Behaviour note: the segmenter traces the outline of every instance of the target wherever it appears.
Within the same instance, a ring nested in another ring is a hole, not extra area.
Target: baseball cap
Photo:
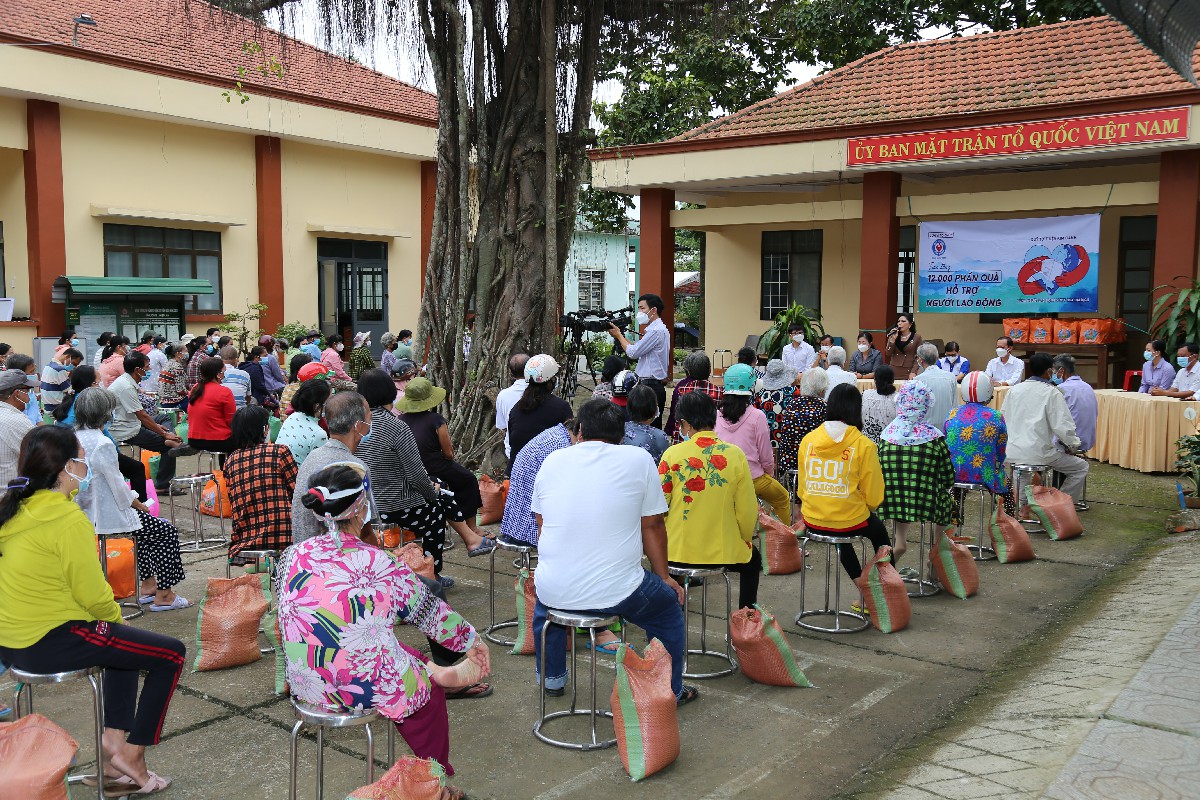
[[[27,374],[23,370],[13,369],[7,369],[0,372],[0,392],[8,392],[18,388],[29,388],[38,386],[38,381],[35,376]]]

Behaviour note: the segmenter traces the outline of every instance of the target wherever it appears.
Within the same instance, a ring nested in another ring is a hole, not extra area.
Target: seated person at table
[[[538,541],[538,528],[531,509],[534,482],[546,458],[555,451],[569,447],[578,441],[578,421],[573,418],[537,435],[523,448],[514,461],[499,534],[501,540],[517,544],[536,546]]]
[[[1080,502],[1089,466],[1087,461],[1071,454],[1080,450],[1081,444],[1066,400],[1051,381],[1052,359],[1047,353],[1037,353],[1030,359],[1030,378],[1009,390],[1002,411],[1008,429],[1007,460],[1009,464],[1045,465],[1064,475],[1063,491],[1071,495],[1075,502]]]
[[[1194,342],[1190,342],[1185,344],[1178,349],[1176,358],[1178,370],[1170,388],[1166,389],[1155,387],[1150,390],[1150,395],[1173,397],[1186,400],[1196,399],[1195,395],[1200,389],[1200,366],[1198,366],[1198,353],[1200,353],[1200,345]]]
[[[965,377],[959,387],[963,403],[952,409],[946,425],[946,442],[950,452],[957,482],[983,484],[994,494],[1003,496],[1006,513],[1015,516],[1016,510],[1004,467],[1008,434],[1002,413],[987,406],[993,396],[993,389],[990,381],[984,372],[972,372]],[[957,518],[961,524],[964,518],[965,491],[955,490],[957,505]]]
[[[714,432],[717,413],[716,405],[706,395],[691,393],[681,400],[678,419],[687,440],[668,448],[658,468],[668,505],[666,523],[669,564],[685,567],[725,567],[739,575],[739,608],[751,608],[756,603],[762,563],[760,553],[752,543],[757,524],[758,505],[747,459],[737,447],[720,440]]]
[[[813,367],[828,368],[829,364],[828,357],[829,350],[834,346],[834,340],[831,335],[827,334],[821,336],[818,342],[818,346],[811,365]]]
[[[886,527],[873,512],[882,504],[884,497],[884,480],[875,444],[861,433],[861,396],[856,387],[841,384],[829,396],[825,422],[801,441],[798,459],[801,469],[798,480],[798,492],[802,506],[802,516],[806,528],[816,533],[840,536],[863,536],[870,540],[874,550],[891,543]],[[862,569],[855,547],[840,547],[840,561],[849,576],[854,579],[861,577]]]
[[[1066,353],[1055,355],[1052,364],[1052,381],[1059,389],[1066,401],[1076,428],[1076,433],[1081,442],[1079,452],[1087,452],[1094,446],[1098,415],[1098,405],[1095,392],[1091,386],[1075,373],[1075,357]]]
[[[967,358],[961,357],[959,344],[952,340],[945,344],[945,355],[937,361],[937,367],[953,375],[957,381],[961,381],[971,370],[970,362]]]
[[[828,385],[826,393],[826,400],[834,387],[843,384],[856,386],[858,376],[842,368],[846,360],[846,353],[843,347],[833,345],[827,353],[828,365],[826,369],[828,381]]]
[[[104,729],[102,742],[104,783],[114,797],[126,794],[152,794],[168,787],[172,781],[148,770],[144,749],[159,742],[167,711],[184,664],[185,648],[182,641],[125,624],[97,556],[95,530],[83,511],[69,499],[89,482],[82,448],[70,428],[44,425],[29,432],[22,443],[18,474],[0,499],[0,660],[24,670],[46,674],[103,666]],[[140,699],[137,686],[144,671],[146,675]]]
[[[792,322],[788,328],[788,335],[789,339],[782,348],[781,357],[785,364],[801,373],[811,368],[816,356],[814,349],[805,339],[805,330],[804,325],[798,322]],[[754,357],[754,348],[742,348],[738,354],[740,363],[755,363],[741,361],[742,350],[749,350]]]
[[[683,590],[667,573],[667,539],[663,516],[668,511],[656,465],[644,450],[619,444],[624,434],[624,413],[606,399],[592,399],[579,410],[581,443],[549,454],[535,480],[531,507],[539,527],[535,617],[532,632],[537,649],[535,671],[545,657],[547,692],[555,697],[563,694],[568,675],[565,656],[567,629],[553,624],[546,633],[546,653],[542,653],[542,629],[547,623],[547,608],[617,616],[645,630],[649,637],[660,639],[671,657],[671,687],[680,706],[699,697],[697,688],[682,683],[683,650],[686,646],[686,630],[681,608]],[[649,558],[651,570],[642,568],[643,554]]]
[[[985,372],[991,381],[993,387],[1002,386],[1013,386],[1021,382],[1024,371],[1024,361],[1010,354],[1014,343],[1010,337],[1004,336],[998,338],[996,342],[996,358],[991,359],[988,363]]]
[[[874,347],[872,334],[867,331],[860,331],[858,338],[856,350],[851,357],[848,369],[860,379],[868,379],[872,377],[875,370],[882,362],[882,353]]]
[[[276,579],[279,619],[292,694],[297,700],[333,712],[370,707],[391,721],[417,757],[436,760],[451,776],[455,772],[449,760],[449,728],[445,689],[462,687],[461,674],[473,672],[472,680],[490,672],[489,649],[468,622],[430,592],[402,561],[378,546],[366,520],[370,513],[365,471],[359,462],[335,463],[313,474],[302,496],[306,513],[319,519],[324,532],[288,548],[281,558]],[[450,667],[432,663],[417,650],[397,640],[394,628],[398,618],[426,633],[435,651],[454,657],[465,653],[471,663]]]
[[[1172,387],[1175,375],[1175,369],[1166,360],[1166,343],[1160,339],[1154,339],[1147,344],[1143,355],[1146,363],[1143,368],[1139,392],[1144,393],[1150,393],[1155,388],[1166,390]]]

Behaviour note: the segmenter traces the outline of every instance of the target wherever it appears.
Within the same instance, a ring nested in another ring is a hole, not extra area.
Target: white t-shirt
[[[1180,368],[1177,372],[1172,385],[1173,389],[1178,390],[1195,392],[1200,391],[1200,361],[1192,369]]]
[[[639,447],[590,441],[550,453],[544,462],[534,482],[531,511],[544,519],[539,537],[536,594],[544,605],[562,610],[588,610],[609,608],[624,600],[638,588],[644,578],[641,518],[666,513],[668,509],[655,463],[649,454]]]
[[[510,442],[508,432],[508,420],[512,409],[521,398],[527,386],[527,381],[523,378],[514,381],[512,385],[498,392],[495,404],[496,413],[495,422],[496,428],[505,431],[504,446],[506,455],[511,457]]]

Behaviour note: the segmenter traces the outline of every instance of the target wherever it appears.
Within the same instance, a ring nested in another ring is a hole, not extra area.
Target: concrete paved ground
[[[1162,520],[1173,501],[1173,481],[1094,464],[1085,537],[1060,544],[1035,536],[1038,561],[1016,565],[982,564],[980,594],[964,602],[945,595],[914,601],[913,623],[902,633],[886,636],[872,630],[840,637],[800,631],[792,620],[798,607],[799,575],[764,577],[760,602],[777,613],[802,667],[817,688],[791,690],[753,684],[741,675],[701,682],[702,699],[679,712],[684,752],[666,771],[635,786],[623,772],[615,749],[589,753],[569,752],[538,743],[529,732],[538,712],[531,657],[493,651],[495,694],[489,699],[451,702],[453,762],[460,773],[454,781],[476,798],[583,798],[614,790],[634,796],[755,797],[784,793],[795,798],[872,795],[907,787],[912,764],[904,758],[946,735],[946,724],[983,718],[979,703],[1021,688],[1005,681],[1043,662],[1053,645],[1076,646],[1066,636],[1092,612],[1098,600],[1133,578],[1162,534]],[[185,674],[168,718],[165,741],[150,752],[151,767],[177,781],[164,796],[172,798],[281,798],[286,796],[288,731],[293,719],[288,702],[273,695],[273,665],[265,661],[228,671]],[[487,558],[468,559],[461,545],[449,553],[446,573],[460,580],[449,600],[481,628],[487,621]],[[327,736],[326,796],[341,797],[363,783],[365,741],[360,730]],[[39,693],[38,709],[70,730],[81,741],[80,762],[91,760],[90,709],[82,686],[66,685]],[[207,576],[223,575],[223,560],[217,552],[186,557],[189,575],[180,592],[198,602]],[[144,616],[133,624],[175,635],[194,647],[196,613],[189,611]],[[313,742],[302,743],[301,797],[313,797]],[[600,695],[607,698],[612,686],[611,658],[601,656]],[[424,641],[404,627],[400,638],[419,647]],[[500,587],[511,586],[512,566],[504,564]],[[1148,655],[1158,641],[1148,636],[1138,640]],[[1042,688],[1038,697],[1061,695],[1064,688]],[[501,608],[511,603],[511,591],[500,588]]]

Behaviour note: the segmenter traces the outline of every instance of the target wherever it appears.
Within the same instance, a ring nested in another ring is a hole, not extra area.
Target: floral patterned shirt
[[[711,431],[700,431],[688,440],[667,449],[658,468],[662,489],[668,504],[666,523],[669,561],[675,563],[706,564],[744,564],[751,556],[751,541],[756,527],[758,508],[749,464],[745,455],[737,446],[721,440]]]
[[[429,592],[405,564],[386,551],[364,543],[352,535],[322,533],[285,550],[277,574],[278,622],[284,645],[287,677],[293,696],[304,702],[333,711],[374,707],[385,717],[400,722],[423,707],[430,698],[431,678],[425,663],[400,647],[394,633],[397,616],[456,653],[464,653],[475,644],[476,632],[459,614]]]
[[[754,396],[753,405],[763,411],[766,417],[771,437],[772,446],[776,446],[778,442],[778,415],[793,401],[802,396],[799,386],[791,385],[773,390],[761,390]]]
[[[946,429],[946,438],[955,470],[955,481],[985,484],[995,493],[1005,493],[1008,489],[1004,465],[1006,457],[1007,433],[1005,422],[1000,412],[979,403],[968,403],[954,407],[949,414]]]

